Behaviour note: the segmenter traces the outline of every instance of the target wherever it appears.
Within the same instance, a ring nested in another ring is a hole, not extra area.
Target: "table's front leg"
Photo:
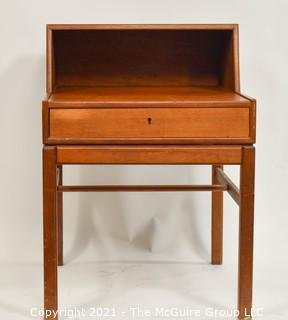
[[[57,319],[55,315],[57,311],[57,237],[57,227],[56,204],[57,203],[56,188],[57,184],[56,147],[43,147],[43,204],[44,248],[44,308],[47,315],[46,319]]]
[[[63,193],[61,192],[57,192],[57,237],[58,257],[58,266],[63,266]],[[58,174],[58,181],[57,185],[61,186],[63,183],[63,166],[59,165],[57,168]]]
[[[253,258],[253,239],[254,217],[254,186],[255,164],[255,150],[253,146],[242,147],[242,161],[240,171],[240,208],[239,231],[239,252],[238,291],[238,301],[239,319],[249,319],[251,314],[252,306]]]
[[[211,227],[211,263],[217,265],[222,264],[223,256],[223,191],[212,191],[212,199],[211,204],[212,208],[211,212],[212,216]],[[217,168],[223,169],[223,165],[212,165],[212,184],[221,184],[217,178]]]

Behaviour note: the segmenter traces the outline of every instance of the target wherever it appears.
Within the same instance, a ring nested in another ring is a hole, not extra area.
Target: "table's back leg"
[[[211,215],[212,213],[211,234],[211,264],[222,264],[223,246],[223,191],[212,191],[212,210]],[[223,166],[212,165],[212,184],[220,184],[217,178],[216,171],[217,167],[223,168]]]
[[[57,169],[56,164],[56,147],[43,147],[43,209],[44,241],[44,310],[52,314],[49,316],[45,319],[57,319],[52,313],[57,311],[57,233],[56,200]]]
[[[253,265],[253,238],[254,216],[254,185],[255,163],[255,150],[253,146],[242,147],[242,162],[240,172],[240,208],[239,231],[239,254],[238,287],[238,301],[239,319],[248,319],[252,309]]]
[[[57,192],[57,233],[58,253],[58,264],[59,266],[63,266],[63,193],[61,192]],[[58,185],[62,185],[63,181],[63,168],[60,164],[60,166],[58,166]]]

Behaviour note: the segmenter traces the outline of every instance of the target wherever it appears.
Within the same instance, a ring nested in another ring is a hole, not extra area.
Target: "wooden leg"
[[[238,285],[238,301],[239,319],[249,319],[251,314],[252,304],[252,292],[253,270],[253,236],[254,214],[254,183],[255,161],[255,150],[253,146],[242,147],[242,160],[240,172],[240,209],[239,232],[239,256]]]
[[[223,246],[223,191],[212,191],[212,228],[211,233],[212,231],[211,238],[211,264],[222,264]],[[219,166],[213,165],[212,168],[212,184],[220,184],[217,178],[216,171],[217,167],[223,168],[223,166]]]
[[[45,312],[50,313],[45,319],[58,319],[52,314],[57,311],[57,238],[56,204],[56,183],[57,179],[56,166],[56,147],[44,147],[43,150],[43,213],[44,235],[44,306]]]
[[[61,192],[57,192],[57,232],[58,252],[58,266],[63,266],[63,193]],[[58,185],[62,185],[63,181],[63,168],[62,166],[58,166]]]

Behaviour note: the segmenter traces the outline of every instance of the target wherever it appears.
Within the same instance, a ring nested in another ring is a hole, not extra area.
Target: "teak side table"
[[[222,264],[223,202],[223,191],[227,191],[239,206],[239,234],[238,307],[240,319],[250,318],[252,305],[254,182],[255,152],[255,122],[256,104],[255,100],[241,94],[239,81],[238,25],[47,25],[47,95],[43,102],[43,186],[44,236],[44,290],[45,310],[57,311],[57,265],[63,265],[63,233],[62,192],[109,191],[212,191],[212,264]],[[75,164],[171,164],[212,165],[212,185],[119,185],[67,186],[62,182],[62,166]],[[224,172],[223,165],[240,165],[240,185],[239,190]],[[46,319],[54,319],[53,315]]]

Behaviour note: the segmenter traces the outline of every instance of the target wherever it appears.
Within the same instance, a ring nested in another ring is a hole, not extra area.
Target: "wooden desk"
[[[239,93],[238,29],[237,25],[47,25],[47,95],[43,102],[43,126],[44,256],[45,310],[57,310],[57,265],[63,265],[62,192],[109,191],[117,192],[122,191],[212,191],[212,214],[211,257],[212,264],[222,264],[223,212],[223,192],[227,191],[239,206],[239,261],[238,302],[239,318],[244,319],[251,312],[252,300],[254,185],[256,101]],[[211,185],[95,186],[63,186],[62,167],[67,164],[192,164],[203,164],[212,166]],[[235,185],[224,172],[223,165],[240,164],[240,189]]]

